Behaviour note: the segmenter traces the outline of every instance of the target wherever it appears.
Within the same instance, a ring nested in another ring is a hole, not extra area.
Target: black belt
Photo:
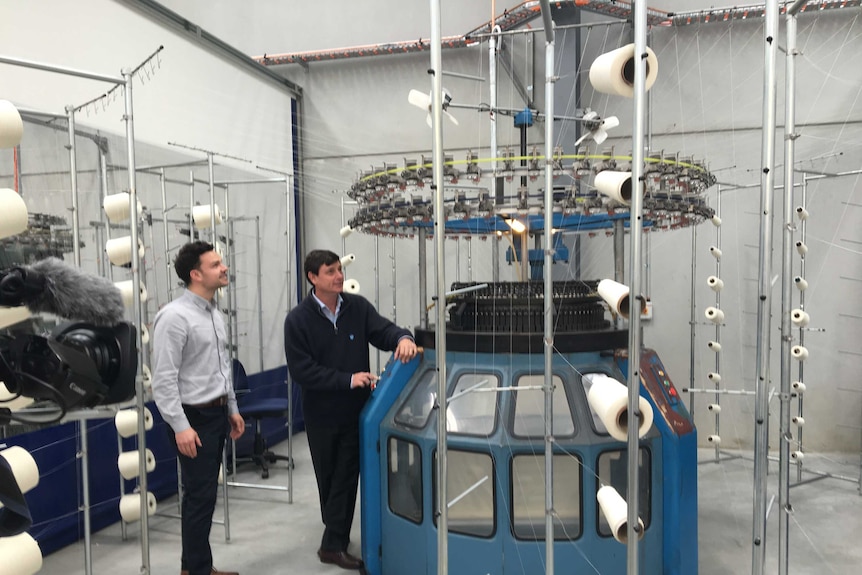
[[[185,406],[200,409],[208,408],[226,406],[228,401],[227,395],[223,395],[210,401],[198,404],[184,404]]]

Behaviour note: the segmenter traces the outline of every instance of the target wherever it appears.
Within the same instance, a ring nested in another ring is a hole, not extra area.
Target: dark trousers
[[[189,575],[210,575],[213,561],[209,540],[213,514],[217,498],[219,468],[221,463],[228,427],[227,406],[198,409],[188,406],[183,406],[189,422],[198,435],[202,445],[197,447],[197,456],[191,459],[177,452],[182,474],[182,546],[181,569],[188,570]],[[171,442],[176,449],[175,433],[168,426],[168,431]]]
[[[306,431],[312,460],[318,486],[322,520],[325,526],[324,532],[321,542],[321,551],[347,551],[351,526],[353,521],[359,477],[360,452],[359,447],[359,431],[357,423],[342,425],[314,425],[306,421]]]

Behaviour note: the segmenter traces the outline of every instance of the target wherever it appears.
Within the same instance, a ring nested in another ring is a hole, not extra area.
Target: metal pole
[[[695,388],[695,362],[696,352],[695,348],[697,319],[698,318],[696,296],[696,272],[697,226],[691,226],[691,263],[690,308],[690,358],[689,389]],[[695,402],[693,393],[689,393],[689,409],[690,415],[694,420],[694,414]]]
[[[531,278],[531,271],[529,263],[529,249],[530,221],[529,216],[525,216],[524,222],[525,230],[519,235],[520,256],[519,261],[520,277],[520,281],[529,281]],[[519,127],[520,133],[520,166],[525,167],[527,163],[526,159],[527,151],[527,125],[523,124]],[[527,194],[527,176],[523,175],[520,179],[520,185],[518,189],[518,196],[523,193],[526,198]],[[516,246],[512,245],[513,253]]]
[[[758,323],[757,338],[754,458],[754,477],[752,553],[752,575],[762,575],[765,567],[765,548],[767,505],[768,429],[768,391],[770,380],[771,288],[772,264],[772,234],[774,194],[774,159],[776,116],[776,65],[779,0],[769,0],[766,4],[764,31],[765,49],[763,107],[763,139],[761,173],[759,272],[758,285],[757,319]]]
[[[391,241],[392,241],[390,257],[391,263],[391,277],[392,281],[391,285],[392,301],[392,321],[396,323],[397,313],[396,296],[397,264],[395,255],[396,253],[396,240],[394,235]]]
[[[428,310],[427,279],[427,246],[426,242],[427,234],[426,228],[420,227],[417,234],[418,242],[418,265],[419,287],[420,323],[420,328],[427,329],[428,325]]]
[[[195,182],[194,171],[190,169],[189,176],[189,212],[188,216],[189,220],[189,241],[191,242],[195,241],[195,225],[193,215],[193,211],[195,204],[194,193],[195,195]]]
[[[70,178],[72,209],[73,254],[75,265],[80,267],[81,263],[80,236],[78,191],[77,180],[77,166],[75,137],[75,112],[72,106],[66,107],[68,127],[69,142],[67,148],[69,150],[70,170]]]
[[[152,248],[154,245],[154,234],[152,222],[152,214],[149,212],[143,223],[146,227],[146,231],[148,236],[149,244]],[[157,313],[161,307],[160,296],[159,294],[160,290],[156,289],[154,291],[154,301]],[[158,282],[157,274],[155,266],[155,255],[153,259],[152,271],[153,275],[153,284],[157,286]],[[146,276],[147,268],[146,261],[144,261],[143,270],[145,283],[149,280]],[[146,323],[149,318],[148,305],[142,320]]]
[[[230,186],[226,184],[224,194],[224,215],[226,222],[226,231],[224,255],[224,262],[228,269],[229,282],[225,291],[226,299],[224,311],[227,316],[228,355],[231,360],[238,358],[238,331],[234,306],[235,287],[234,282],[237,276],[234,270],[235,260],[233,247],[234,229],[234,222],[230,216]],[[217,241],[214,235],[214,244]]]
[[[162,207],[163,239],[164,245],[167,297],[168,302],[172,301],[172,293],[173,295],[171,276],[171,260],[170,255],[168,226],[166,186],[165,171],[163,167],[159,172],[160,191]]]
[[[86,421],[79,421],[78,425],[79,437],[79,452],[81,469],[82,491],[82,510],[84,529],[84,554],[85,572],[89,575],[92,571],[91,519],[90,512],[88,432]],[[81,261],[79,215],[75,134],[75,110],[70,106],[65,108],[67,113],[69,142],[68,146],[70,163],[70,178],[72,209],[73,254],[75,266],[80,267]]]
[[[280,183],[285,181],[285,178],[262,178],[242,179],[220,180],[215,181],[214,185],[218,186],[235,185],[257,184],[268,183]]]
[[[210,206],[210,215],[211,241],[215,247],[218,238],[217,233],[217,229],[215,203],[214,170],[214,163],[213,154],[207,151],[208,178],[208,182]]]
[[[33,61],[3,56],[0,56],[0,63],[40,70],[88,79],[100,81],[121,85],[128,81],[124,72],[123,79],[105,75],[87,72],[82,70],[45,64]]]
[[[225,264],[228,268],[227,301],[223,310],[227,315],[227,355],[231,359],[229,368],[231,385],[233,384],[233,360],[238,357],[239,346],[234,345],[234,336],[239,340],[235,324],[236,316],[234,312],[233,295],[233,280],[237,277],[232,272],[234,264],[233,250],[228,247],[233,241],[233,221],[228,213],[230,201],[225,197],[225,218],[227,222],[227,231],[225,239]],[[221,486],[224,503],[224,541],[230,541],[230,495],[228,491],[228,482],[224,479]],[[227,442],[225,442],[225,448],[222,452],[222,469],[227,472]],[[231,453],[233,469],[236,470],[236,442],[231,440],[233,447]],[[225,188],[225,196],[227,195],[227,188]]]
[[[138,435],[139,469],[146,470],[146,434],[144,413],[145,407],[145,392],[141,370],[145,357],[142,339],[142,316],[140,284],[140,261],[137,247],[139,242],[138,233],[139,220],[137,210],[136,170],[135,157],[132,86],[133,78],[130,70],[123,70],[125,110],[124,119],[127,139],[130,216],[130,232],[132,248],[131,266],[134,322],[137,329],[138,347],[138,364],[136,378],[136,387],[138,418]],[[142,556],[141,575],[150,574],[150,564],[148,526],[148,503],[147,499],[148,483],[147,473],[141,472],[138,479],[139,489],[141,495],[140,510],[141,532],[141,552]]]
[[[445,231],[446,219],[443,194],[443,171],[442,92],[441,15],[440,0],[430,0],[431,24],[431,48],[432,102],[434,227],[436,266],[436,326],[435,335],[437,382],[437,457],[436,482],[438,493],[436,504],[437,524],[437,575],[448,575],[448,505],[447,409],[446,327],[445,284]]]
[[[128,538],[128,534],[127,525],[125,521],[121,519],[120,523],[121,533],[121,540],[125,542]],[[119,476],[118,478],[119,486],[118,490],[122,497],[124,493],[125,481],[123,477]],[[118,433],[117,437],[117,441],[118,453],[123,453],[123,439]]]
[[[380,260],[379,253],[379,235],[375,234],[374,239],[375,250],[374,269],[374,277],[375,309],[380,310],[380,268],[379,264]],[[376,349],[376,373],[380,373],[381,367],[381,353],[379,349]]]
[[[168,215],[165,168],[161,168],[159,172],[160,190],[162,209],[163,235],[165,259],[166,276],[167,298],[168,302],[172,301],[173,297],[173,291],[171,279],[172,273],[169,252]],[[176,468],[177,474],[178,496],[177,502],[178,514],[182,512],[182,471],[178,459]],[[194,230],[193,223],[191,219],[191,212],[193,204],[194,190],[194,173],[190,172],[191,179],[190,188],[189,220],[190,242],[193,238]]]
[[[97,268],[97,274],[101,277],[106,277],[105,260],[105,250],[100,248],[100,246],[105,246],[107,242],[105,237],[106,227],[105,223],[101,221],[92,221],[90,222],[93,226],[94,236],[94,242],[95,260]]]
[[[554,107],[555,63],[555,47],[553,27],[548,0],[542,0],[541,5],[546,29],[545,62],[545,112],[548,119],[545,124],[544,256],[544,390],[545,448],[544,454],[545,474],[545,547],[546,551],[545,574],[554,575],[554,538],[553,455],[553,352],[554,348],[553,313],[554,308],[553,295],[553,182]]]
[[[499,26],[494,26],[489,41],[489,101],[490,149],[491,160],[490,167],[494,180],[495,205],[499,206],[504,203],[503,184],[503,179],[498,176],[497,171],[497,155],[498,157],[496,116],[497,102],[497,38],[501,30]],[[493,234],[491,243],[492,255],[492,277],[494,282],[500,282],[499,239],[498,234]],[[492,19],[496,16],[492,12]]]
[[[286,262],[286,314],[292,310],[292,289],[291,263],[292,251],[291,219],[293,212],[291,208],[293,191],[291,179],[288,175],[285,184],[285,196],[286,210],[285,214]],[[293,431],[294,421],[293,398],[293,383],[288,370],[286,377],[288,400],[288,502],[293,504],[293,471],[294,467],[293,450]]]
[[[100,194],[100,196],[103,200],[109,194],[108,189],[108,181],[107,158],[100,146],[99,151]],[[99,252],[99,260],[102,264],[103,268],[106,272],[105,276],[109,279],[113,281],[113,267],[107,257],[103,248]],[[104,224],[105,236],[105,241],[111,239],[110,223],[104,211],[100,209],[100,221]]]
[[[502,236],[503,235],[499,232],[492,235],[491,239],[492,259],[492,277],[494,282],[499,282],[501,273],[500,268],[500,251]]]
[[[624,271],[625,265],[625,241],[624,222],[621,218],[613,221],[614,237],[613,235],[614,273],[614,281],[621,283],[625,283],[625,275]],[[614,314],[615,329],[619,327],[620,321],[619,315]]]
[[[804,208],[807,204],[807,197],[808,175],[803,172],[801,191],[801,204]],[[800,240],[805,243],[807,239],[807,220],[802,220],[800,228],[801,234]],[[804,394],[798,394],[798,416],[803,417],[804,398]],[[804,382],[804,362],[798,362],[798,381]],[[806,270],[806,258],[802,255],[800,265],[800,277],[805,278]],[[805,342],[805,327],[799,327],[799,345],[804,346]],[[798,448],[802,451],[803,427],[798,427]],[[805,309],[805,291],[801,291],[799,305],[800,309]],[[802,480],[802,467],[797,465],[797,482]],[[860,470],[860,493],[862,493],[862,470]],[[862,466],[862,458],[860,458],[860,466]]]
[[[262,254],[260,224],[260,216],[255,216],[256,253],[258,298],[258,334],[259,368],[259,372],[264,371],[264,350],[263,327],[263,304],[262,283],[263,279],[262,272]]]
[[[211,241],[212,245],[217,248],[218,244],[215,197],[214,158],[213,153],[207,152],[208,179],[210,210],[210,219]],[[227,316],[226,326],[227,330],[227,352],[230,359],[229,368],[231,385],[233,380],[233,359],[235,358],[233,342],[233,311],[231,297],[231,270],[228,269],[229,283],[226,290],[226,306],[223,310]],[[229,202],[229,186],[225,186],[225,204],[223,208],[226,222],[226,233],[224,247],[224,257],[226,262],[230,262],[230,245],[231,228]],[[230,526],[228,481],[222,481],[222,492],[224,503],[224,520],[225,540],[230,542]],[[226,470],[226,443],[222,455],[222,467]],[[215,294],[217,305],[221,303],[218,293]]]
[[[782,255],[781,358],[780,401],[779,484],[779,534],[778,575],[787,575],[789,556],[789,516],[792,510],[790,500],[790,443],[794,437],[791,431],[791,381],[792,377],[791,354],[793,331],[790,318],[792,308],[793,268],[792,254],[793,248],[793,226],[794,208],[793,204],[795,152],[795,140],[798,136],[795,132],[795,109],[796,75],[795,59],[797,55],[797,16],[788,12],[786,16],[785,103],[785,134],[784,217]]]
[[[642,293],[642,217],[646,89],[646,51],[647,6],[645,1],[634,2],[634,36],[635,52],[632,155],[632,185],[634,190],[630,208],[630,302],[628,366],[628,411],[635,416],[630,419],[628,430],[628,480],[627,499],[628,503],[627,548],[627,575],[637,575],[638,571],[639,505],[639,452],[638,421],[641,415],[639,409],[641,338],[640,298]]]
[[[651,239],[654,235],[650,233],[645,233],[643,239],[643,247],[644,259],[643,263],[644,271],[643,281],[644,289],[644,295],[647,300],[650,300],[651,288]],[[646,149],[650,149],[648,146]]]
[[[343,195],[340,199],[341,213],[341,226],[343,227],[345,224],[345,203]],[[346,243],[345,236],[341,234],[341,256],[345,255],[346,247]]]
[[[293,187],[294,183],[291,175],[285,174],[286,198],[286,221],[285,225],[286,245],[287,252],[286,257],[286,268],[287,272],[286,285],[287,291],[286,306],[289,311],[291,309],[292,285],[292,272],[293,268],[291,263],[293,255],[291,239],[292,239],[291,215],[296,211],[291,209],[292,205],[292,201]]]
[[[721,211],[721,188],[720,184],[717,188],[716,214],[720,219]],[[721,417],[720,412],[716,410],[715,415],[715,434],[720,437],[721,429],[720,421]],[[721,226],[716,226],[716,247],[721,250],[722,240]],[[717,381],[714,384],[716,391],[714,402],[716,405],[720,405],[721,394],[719,392],[721,382]],[[715,373],[721,374],[721,361],[720,352],[715,354]],[[722,325],[719,323],[715,325],[715,340],[720,346],[721,340],[721,331]],[[721,262],[718,258],[716,261],[715,273],[716,277],[721,277]],[[714,450],[714,459],[717,463],[720,458],[720,452],[719,445],[717,443]],[[719,290],[716,294],[716,307],[721,310],[721,293]]]
[[[100,146],[99,151],[100,198],[104,199],[108,194],[108,183],[107,160],[105,153]],[[97,250],[99,252],[98,259],[100,266],[105,272],[103,276],[108,278],[113,282],[113,266],[107,258],[103,249]],[[110,223],[106,216],[104,210],[100,210],[100,220],[104,225],[104,238],[106,242],[111,237]],[[120,521],[121,539],[125,542],[128,538],[128,531],[126,521]],[[123,452],[123,441],[121,436],[117,435],[118,454]],[[124,483],[124,479],[119,476],[119,492],[123,495]],[[85,573],[89,572],[85,565]],[[99,245],[105,245],[100,242]]]
[[[89,478],[89,461],[87,420],[78,422],[79,430],[79,451],[81,466],[82,494],[82,509],[84,528],[84,552],[85,574],[90,575],[92,572],[92,552],[91,529],[90,502],[89,489],[90,485]]]

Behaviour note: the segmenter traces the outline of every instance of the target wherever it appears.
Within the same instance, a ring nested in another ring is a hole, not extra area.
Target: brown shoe
[[[212,567],[212,575],[240,575],[236,572],[225,572],[217,570],[215,567]],[[180,575],[189,575],[189,572],[186,570],[181,570]]]
[[[364,565],[362,560],[350,554],[346,551],[327,551],[320,549],[317,553],[322,563],[329,564],[334,564],[344,569],[355,570],[363,569]]]

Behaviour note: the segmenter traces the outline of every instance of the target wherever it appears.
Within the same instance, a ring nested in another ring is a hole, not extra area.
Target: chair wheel
[[[268,479],[269,477],[269,470],[263,470],[261,473],[262,478],[264,479]]]

